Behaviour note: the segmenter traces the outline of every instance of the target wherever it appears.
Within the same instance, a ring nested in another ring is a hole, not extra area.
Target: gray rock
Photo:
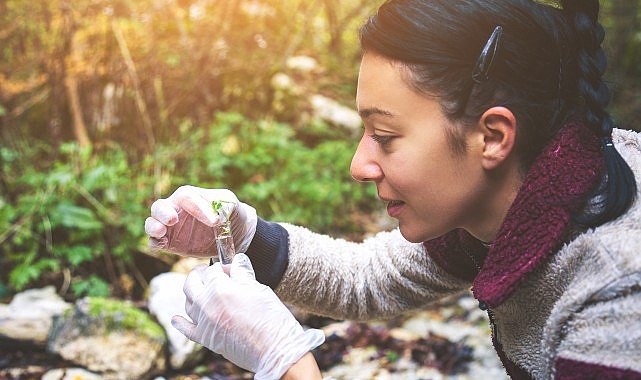
[[[175,315],[181,315],[188,318],[185,311],[185,306],[186,298],[183,290],[183,286],[186,278],[185,274],[173,272],[169,272],[158,275],[150,281],[150,290],[148,302],[148,308],[151,314],[155,316],[157,320],[165,330],[168,340],[170,359],[170,366],[175,369],[180,369],[186,366],[193,364],[202,358],[204,351],[203,347],[190,340],[171,325],[171,318]]]
[[[166,339],[163,329],[146,313],[123,301],[100,298],[83,298],[77,302],[74,308],[54,320],[48,343],[48,350],[58,354],[63,358],[101,375],[103,379],[125,379],[129,380],[146,379],[163,372],[166,368],[166,361],[164,351]]]
[[[63,313],[72,306],[58,296],[53,286],[49,286],[41,289],[31,289],[15,295],[9,304],[0,304],[0,338],[8,338],[14,340],[23,341],[33,344],[45,346],[51,326],[53,318]]]

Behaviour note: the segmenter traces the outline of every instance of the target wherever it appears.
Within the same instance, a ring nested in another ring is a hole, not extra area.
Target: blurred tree
[[[623,127],[641,131],[641,125],[638,121],[641,117],[641,96],[639,95],[641,88],[640,76],[641,72],[641,26],[639,12],[641,11],[640,0],[605,0],[601,2],[602,8],[602,19],[607,31],[605,45],[608,58],[608,69],[606,76],[612,87],[614,96],[612,104],[612,111],[618,123]]]
[[[78,62],[78,55],[76,51],[74,41],[77,25],[75,21],[70,2],[67,0],[61,0],[59,7],[61,13],[62,25],[61,30],[62,44],[63,48],[56,60],[62,63],[62,79],[63,79],[72,120],[73,133],[77,142],[82,147],[86,147],[91,143],[83,117],[82,108],[78,91],[78,83],[74,66],[78,66],[82,62]]]
[[[612,72],[619,74],[626,74],[625,57],[636,35],[641,32],[641,26],[639,20],[639,0],[608,0],[604,6],[610,17],[608,36],[606,42],[609,48],[609,67]]]
[[[354,20],[358,20],[359,23],[374,10],[372,1],[365,0],[361,0],[352,4],[349,4],[349,8],[345,7],[341,7],[341,0],[323,0],[325,9],[325,13],[329,36],[328,53],[332,56],[337,57],[342,60],[345,52],[343,39],[349,28],[353,27]],[[340,14],[343,10],[343,15]]]
[[[130,152],[139,156],[153,152],[155,144],[175,139],[177,126],[187,119],[198,125],[207,125],[217,111],[237,111],[251,118],[278,118],[295,124],[306,118],[305,94],[320,92],[351,103],[359,57],[357,28],[381,0],[163,0],[0,0],[0,122],[3,126],[0,138],[7,142],[17,135],[46,140],[55,144],[73,139],[82,144],[113,142],[125,145]],[[639,0],[602,0],[610,60],[609,77],[631,88],[641,67]],[[302,83],[292,96],[275,100],[275,90],[271,84],[274,74],[286,72]],[[308,55],[320,63],[314,75],[302,77],[287,67],[287,59],[296,55]],[[617,96],[614,101],[627,105],[616,109],[631,113],[629,100]]]

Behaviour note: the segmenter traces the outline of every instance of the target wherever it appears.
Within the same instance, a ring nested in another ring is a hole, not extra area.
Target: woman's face
[[[481,164],[479,159],[483,138],[476,133],[465,133],[467,147],[464,153],[454,153],[448,143],[446,130],[458,127],[447,120],[437,100],[415,90],[406,83],[401,65],[373,53],[366,53],[362,59],[357,90],[357,107],[364,124],[364,133],[352,160],[351,173],[357,181],[371,181],[376,184],[379,197],[388,204],[387,211],[391,217],[398,219],[401,233],[410,242],[420,242],[438,237],[455,228],[473,228],[483,217],[484,210],[483,199],[487,189]]]

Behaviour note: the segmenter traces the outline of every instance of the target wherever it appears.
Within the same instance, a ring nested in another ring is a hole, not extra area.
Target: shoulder
[[[585,295],[595,292],[622,278],[635,273],[641,273],[641,207],[641,134],[633,131],[615,130],[613,140],[622,156],[630,165],[635,174],[638,191],[636,198],[630,208],[623,214],[617,218],[595,228],[589,229],[561,248],[555,257],[554,262],[574,274],[575,282],[580,283],[580,287]]]
[[[632,209],[617,219],[582,234],[561,249],[557,257],[580,272],[577,278],[586,278],[600,279],[592,283],[596,286],[607,282],[608,277],[612,282],[621,277],[636,272],[641,272],[641,227],[641,208],[637,199]]]
[[[637,132],[630,130],[615,129],[612,135],[612,139],[617,149],[630,166],[631,166],[637,177],[637,182],[639,182],[639,176],[641,173],[641,132]]]
[[[580,234],[574,240],[562,247],[555,257],[555,265],[566,270],[566,274],[572,274],[569,286],[582,295],[583,299],[587,301],[595,294],[611,286],[615,286],[621,279],[633,277],[641,280],[641,215],[641,196],[638,195],[632,206],[627,212],[616,219]],[[637,183],[641,177],[641,173],[637,173]]]
[[[612,133],[613,141],[618,144],[625,143],[630,143],[634,145],[635,141],[637,147],[640,147],[639,143],[641,142],[641,132],[633,131],[635,130],[623,129],[615,128]]]
[[[602,249],[609,252],[621,252],[620,256],[626,257],[622,253],[628,253],[633,256],[639,256],[634,253],[641,251],[641,133],[628,130],[615,129],[613,132],[613,141],[617,149],[621,155],[629,165],[634,173],[637,185],[637,195],[635,200],[628,211],[619,217],[592,230],[587,233],[580,236],[576,245],[580,246],[586,244],[602,245]]]

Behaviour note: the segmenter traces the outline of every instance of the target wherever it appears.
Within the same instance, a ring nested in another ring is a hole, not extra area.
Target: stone
[[[102,298],[87,297],[77,301],[74,307],[55,319],[50,335],[47,348],[51,352],[59,354],[62,358],[101,375],[103,379],[125,379],[129,380],[146,379],[164,372],[166,368],[165,350],[166,338],[164,331],[147,313],[124,301]]]
[[[9,304],[0,304],[0,338],[22,341],[32,344],[44,346],[46,344],[48,335],[51,328],[54,317],[62,314],[66,310],[73,306],[65,301],[56,293],[54,286],[48,286],[40,289],[32,289],[16,294]]]
[[[341,104],[334,100],[321,95],[312,95],[310,100],[314,116],[331,123],[345,128],[351,131],[355,134],[361,131],[360,130],[362,121],[357,111]]]
[[[48,371],[42,376],[41,380],[101,380],[103,377],[95,373],[93,373],[81,368],[65,368],[61,369],[53,369]]]
[[[148,303],[148,308],[150,312],[164,329],[168,339],[169,355],[169,363],[172,369],[180,369],[195,363],[202,358],[204,351],[202,346],[190,340],[171,325],[171,318],[175,315],[180,315],[188,318],[185,309],[186,296],[183,291],[183,286],[186,278],[185,274],[174,272],[168,272],[157,275],[150,282],[150,289]]]

